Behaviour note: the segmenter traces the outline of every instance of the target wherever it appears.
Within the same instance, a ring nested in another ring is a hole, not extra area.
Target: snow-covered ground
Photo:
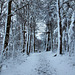
[[[11,58],[9,61],[6,61],[3,63],[4,65],[2,68],[0,75],[75,75],[75,57],[69,57],[68,55],[64,55],[60,56],[62,55],[56,56],[54,58],[54,53],[48,52],[43,52],[41,53],[36,53],[32,54],[29,56],[24,55],[20,55],[17,59],[14,59],[14,62]]]

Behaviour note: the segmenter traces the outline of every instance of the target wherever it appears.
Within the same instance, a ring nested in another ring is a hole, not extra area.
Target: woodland
[[[3,62],[8,60],[12,58],[14,61],[14,59],[19,57],[21,53],[22,55],[27,55],[29,58],[31,54],[38,54],[44,52],[50,52],[54,53],[54,57],[60,56],[60,55],[62,56],[66,54],[69,57],[75,57],[75,0],[0,0],[0,71],[1,69],[3,64],[2,64]],[[38,74],[39,75],[49,75],[47,74]],[[23,75],[27,75],[29,74],[25,74]],[[33,74],[33,75],[37,75],[37,74]],[[50,75],[52,75],[52,74],[48,74]],[[22,75],[21,73],[20,75]],[[65,75],[67,75],[66,73]]]

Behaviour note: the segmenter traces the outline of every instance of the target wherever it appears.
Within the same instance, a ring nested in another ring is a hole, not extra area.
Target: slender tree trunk
[[[59,14],[60,22],[59,20],[60,30],[60,54],[62,54],[62,29],[61,18],[61,13],[60,8],[61,10],[60,5],[60,0],[58,2],[59,10]]]
[[[51,26],[51,51],[53,51],[53,36],[52,25]]]
[[[7,12],[8,10],[7,19],[6,30],[5,33],[6,31],[5,35],[6,33],[5,37],[4,48],[4,49],[8,46],[9,38],[10,29],[11,19],[11,7],[12,1],[9,1],[8,4],[8,8]]]
[[[46,42],[46,51],[48,51],[48,35],[47,33]]]
[[[50,32],[48,32],[48,50],[47,51],[51,50],[50,49]]]
[[[35,17],[33,17],[33,33],[34,31],[33,35],[33,39],[34,51],[35,53],[35,25],[36,25],[35,21]]]
[[[27,22],[28,22],[27,25],[28,23],[27,30],[27,55],[29,55],[29,26],[30,28],[29,21],[29,3],[28,1],[27,10],[27,17],[28,15]]]
[[[32,28],[31,26],[31,31],[30,38],[30,42],[29,53],[31,52],[31,42],[32,32]]]
[[[27,54],[27,33],[26,36],[26,42],[25,51]]]
[[[62,25],[60,20],[60,54],[62,54]]]
[[[29,53],[30,55],[31,45],[31,35],[29,35]]]
[[[29,43],[28,45],[29,37],[29,33],[27,31],[27,49],[26,52],[28,56],[29,54],[28,49]]]
[[[68,47],[67,51],[69,52],[69,32],[68,21],[68,17],[67,19],[67,41]]]
[[[58,21],[58,55],[59,53],[62,54],[62,29],[61,18],[60,5],[60,0],[57,0],[57,15],[58,19],[57,17]]]
[[[25,52],[25,32],[26,34],[25,29],[25,24],[27,23],[24,23],[23,28],[23,52]]]
[[[48,28],[46,28],[46,36],[47,34],[46,41],[46,51],[48,51],[49,42],[50,36],[49,38]]]
[[[34,28],[34,53],[35,51],[35,26]]]
[[[28,36],[28,54],[29,56],[29,52],[30,44],[30,33]]]

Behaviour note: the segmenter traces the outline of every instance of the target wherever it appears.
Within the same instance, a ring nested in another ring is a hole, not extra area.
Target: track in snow
[[[57,75],[56,72],[56,71],[50,64],[50,59],[49,61],[50,57],[49,59],[49,53],[47,56],[46,52],[41,52],[43,53],[38,53],[32,54],[28,57],[26,61],[23,59],[21,61],[21,58],[18,62],[18,63],[22,61],[22,63],[13,65],[7,69],[3,71],[2,71],[1,75]]]

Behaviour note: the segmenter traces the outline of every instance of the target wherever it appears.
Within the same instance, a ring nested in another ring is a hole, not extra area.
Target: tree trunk
[[[30,28],[29,23],[29,3],[28,1],[27,12],[27,17],[28,15],[27,20],[28,23],[26,24],[28,24],[27,29],[27,55],[29,55],[29,26]]]
[[[50,41],[50,32],[48,32],[48,47],[47,51],[51,50],[50,49],[50,43],[49,45]]]
[[[69,32],[68,21],[68,17],[67,19],[67,42],[68,46],[67,50],[69,53]]]
[[[28,45],[29,37],[29,33],[27,33],[27,49],[26,52],[28,56],[29,54],[28,49],[29,43]]]
[[[35,51],[35,26],[34,28],[34,53]]]
[[[29,53],[30,55],[31,47],[31,35],[29,35]]]
[[[23,28],[23,52],[25,52],[25,32],[26,34],[25,29],[25,24],[27,23],[24,23]]]
[[[62,28],[61,19],[61,15],[60,8],[61,10],[60,5],[60,0],[57,0],[57,15],[58,19],[57,17],[58,21],[58,55],[59,53],[62,54]]]
[[[46,51],[48,51],[48,35],[47,33],[46,42]]]
[[[60,0],[59,0],[58,4],[59,8],[59,14],[60,22],[59,20],[60,30],[60,54],[62,54],[62,29],[61,18],[61,13],[60,8],[61,10],[60,5]]]
[[[6,33],[5,38],[4,45],[4,49],[8,46],[9,38],[10,29],[11,21],[11,7],[12,1],[9,1],[8,4],[8,8],[7,12],[8,10],[7,19],[6,29],[5,33],[6,31],[5,35]]]
[[[51,24],[51,51],[53,51],[53,33],[52,29],[53,29]]]
[[[30,25],[31,29],[30,40],[30,42],[29,53],[31,52],[31,43],[32,31],[32,27]]]

